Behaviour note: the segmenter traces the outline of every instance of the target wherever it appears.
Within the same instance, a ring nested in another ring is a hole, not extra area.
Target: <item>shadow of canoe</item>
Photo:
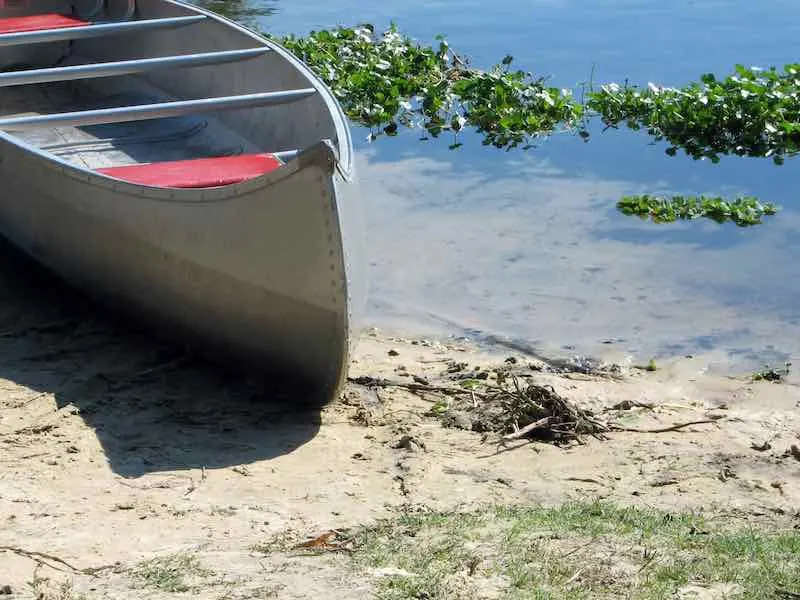
[[[256,384],[243,373],[196,358],[182,346],[156,339],[118,315],[109,313],[15,249],[6,241],[0,239],[0,379],[29,388],[32,396],[53,395],[56,410],[72,405],[97,436],[112,470],[123,477],[137,477],[148,473],[205,467],[209,469],[228,467],[276,457],[288,453],[311,440],[319,430],[320,410],[301,404],[300,391],[277,375]],[[0,408],[7,408],[6,399],[0,394]]]

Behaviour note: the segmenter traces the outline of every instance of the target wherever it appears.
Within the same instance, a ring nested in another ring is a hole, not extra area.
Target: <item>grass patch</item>
[[[203,567],[195,556],[190,554],[175,554],[167,556],[154,558],[141,563],[131,570],[131,575],[145,587],[156,589],[167,592],[185,592],[194,589],[189,581],[211,575],[213,572]]]
[[[56,582],[47,577],[39,575],[39,565],[34,570],[33,578],[28,584],[31,593],[36,600],[87,600],[85,595],[74,592],[72,581],[67,580]]]
[[[353,559],[356,569],[376,576],[376,597],[381,600],[420,599],[452,600],[464,598],[490,597],[511,600],[623,598],[646,600],[674,598],[690,586],[705,588],[724,586],[735,592],[732,597],[743,600],[794,597],[786,593],[800,593],[800,533],[796,531],[767,531],[763,528],[727,529],[693,514],[675,514],[597,503],[579,503],[553,507],[495,508],[464,514],[412,512],[355,533]]]

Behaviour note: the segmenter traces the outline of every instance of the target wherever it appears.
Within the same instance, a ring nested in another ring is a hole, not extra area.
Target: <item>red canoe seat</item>
[[[7,18],[0,18],[0,34],[66,28],[87,25],[87,22],[73,17],[54,13],[43,14],[27,16]]]
[[[165,188],[199,188],[223,186],[237,183],[260,176],[278,168],[284,163],[272,154],[265,153],[220,157],[138,164],[125,166],[97,169],[97,172],[136,184]]]

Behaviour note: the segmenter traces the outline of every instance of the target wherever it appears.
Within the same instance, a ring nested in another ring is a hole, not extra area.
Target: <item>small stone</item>
[[[800,461],[800,447],[796,445],[791,445],[789,451],[788,451],[790,455],[794,457],[796,460]]]
[[[648,484],[652,487],[664,487],[673,485],[677,485],[679,482],[677,478],[665,475],[657,477]]]
[[[4,585],[0,586],[0,595],[13,595],[13,590],[11,586],[6,584],[7,585]]]
[[[425,446],[423,442],[420,441],[413,436],[409,435],[403,435],[400,439],[393,447],[396,449],[403,449],[414,452],[414,451],[425,450]]]
[[[460,429],[469,431],[473,429],[473,424],[471,418],[464,412],[456,410],[449,410],[440,415],[440,421],[443,427]]]
[[[426,386],[430,385],[428,380],[422,377],[417,375],[413,375],[413,379],[415,383]]]
[[[398,351],[394,349],[390,349],[387,354],[390,356],[394,357],[399,356],[399,352]]]

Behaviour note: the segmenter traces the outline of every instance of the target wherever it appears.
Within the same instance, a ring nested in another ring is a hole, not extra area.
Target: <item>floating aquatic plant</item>
[[[380,133],[395,136],[400,126],[419,127],[426,133],[423,137],[437,137],[444,132],[456,134],[450,147],[459,148],[458,132],[470,126],[483,136],[483,144],[508,149],[520,146],[527,148],[538,138],[560,131],[571,131],[588,140],[588,121],[597,117],[609,128],[624,126],[635,130],[644,129],[657,141],[668,140],[667,154],[676,155],[680,149],[695,159],[707,158],[717,163],[723,155],[770,157],[777,165],[800,150],[800,64],[788,64],[781,69],[736,66],[735,73],[721,79],[710,73],[680,88],[666,87],[651,83],[642,88],[628,84],[609,83],[581,93],[585,101],[576,99],[571,90],[547,86],[546,78],[512,68],[513,58],[509,55],[487,71],[470,67],[468,59],[453,51],[441,35],[432,47],[416,42],[393,26],[378,34],[373,25],[365,25],[314,31],[304,37],[288,35],[276,39],[306,62],[332,88],[350,118],[372,129],[371,140]]]
[[[656,140],[667,140],[670,144],[665,153],[673,156],[681,149],[694,159],[707,158],[716,163],[722,155],[757,157],[771,157],[776,164],[783,164],[785,157],[800,152],[800,64],[787,64],[781,70],[736,66],[735,73],[721,79],[710,73],[703,75],[700,82],[693,82],[681,88],[664,87],[651,83],[644,89],[630,85],[606,84],[587,94],[587,109],[599,115],[608,128],[623,125],[635,130],[643,128]]]
[[[349,117],[372,129],[371,140],[379,134],[396,135],[399,126],[419,127],[429,136],[436,137],[445,132],[456,134],[468,125],[483,134],[483,144],[508,149],[521,145],[528,147],[535,138],[549,135],[559,129],[576,129],[581,121],[583,106],[574,100],[570,91],[547,86],[543,78],[512,68],[513,57],[509,56],[487,71],[471,68],[466,59],[455,53],[441,35],[434,46],[420,45],[398,31],[394,25],[379,34],[368,24],[357,27],[315,31],[304,37],[288,35],[277,40],[308,64],[332,89]],[[461,145],[456,135],[451,146],[455,148]]]
[[[756,197],[740,197],[730,202],[718,196],[683,196],[677,195],[668,197],[646,194],[642,195],[625,196],[617,202],[617,209],[624,214],[639,216],[657,223],[670,223],[679,220],[690,220],[700,218],[707,218],[719,223],[730,221],[741,227],[756,225],[762,222],[761,218],[766,215],[774,215],[779,208],[773,204],[760,202]]]
[[[690,157],[718,162],[723,155],[769,157],[777,164],[800,151],[800,64],[788,64],[781,70],[736,66],[735,73],[721,79],[710,73],[678,89],[649,83],[644,89],[631,84],[608,83],[582,92],[580,101],[570,90],[547,86],[545,78],[512,68],[513,57],[507,56],[487,71],[471,67],[467,59],[454,51],[442,35],[433,46],[419,44],[393,26],[378,34],[371,24],[310,32],[306,37],[288,35],[275,39],[306,62],[332,89],[350,119],[370,128],[370,141],[382,134],[394,137],[402,126],[422,130],[422,140],[449,132],[453,136],[450,148],[461,147],[458,134],[468,126],[483,136],[483,144],[506,149],[531,147],[537,139],[561,131],[573,132],[588,141],[590,120],[599,119],[608,128],[645,129],[656,141],[667,140],[666,154],[673,156],[681,149]],[[665,196],[642,195],[624,197],[616,205],[621,212],[662,223],[706,217],[720,223],[730,221],[742,227],[760,224],[764,215],[774,215],[778,207],[749,196],[729,201],[717,196]]]

